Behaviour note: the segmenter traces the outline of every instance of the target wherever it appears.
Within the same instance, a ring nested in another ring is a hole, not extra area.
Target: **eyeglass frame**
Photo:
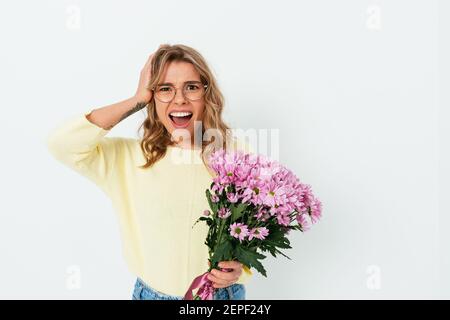
[[[199,100],[204,97],[205,92],[206,94],[206,90],[208,87],[209,86],[200,81],[188,81],[184,83],[182,93],[184,97],[185,98],[190,101],[195,101]],[[193,83],[198,83],[203,84],[204,89],[205,87],[205,91],[202,96],[198,99],[193,100],[188,98],[187,97],[185,94],[184,89],[187,84],[195,84]],[[172,99],[168,101],[163,101],[157,98],[156,97],[156,93],[155,90],[158,85],[151,89],[152,92],[153,90],[154,97],[159,100],[158,101],[165,103],[169,103],[173,101],[173,100],[176,96],[179,88],[176,87],[170,84],[168,85],[162,85],[165,86],[169,86],[175,89],[175,93]]]

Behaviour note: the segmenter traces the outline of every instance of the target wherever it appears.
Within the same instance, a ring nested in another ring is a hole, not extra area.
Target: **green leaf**
[[[244,203],[240,203],[237,207],[233,204],[231,207],[232,214],[231,219],[232,222],[236,221],[239,218],[243,215],[243,213],[247,206],[248,205]]]
[[[198,218],[193,225],[192,228],[200,221],[206,221],[206,222],[209,227],[212,223],[212,219],[208,217],[204,216],[203,216],[199,218]]]
[[[209,189],[206,189],[205,193],[206,193],[207,200],[210,207],[214,214],[217,214],[218,206],[218,204],[213,202],[212,203],[211,196],[212,195]]]
[[[265,259],[267,257],[264,255],[256,252],[256,250],[254,251],[243,247],[239,245],[238,245],[235,250],[234,252],[238,260],[238,261],[242,263],[250,268],[253,267],[264,276],[267,277],[266,272],[266,271],[263,266],[259,260]]]
[[[280,251],[275,247],[271,245],[262,245],[257,248],[263,251],[263,252],[268,251],[269,251],[272,256],[275,257],[276,257],[276,254],[280,254],[289,259],[290,261],[291,259],[291,258],[282,252]]]
[[[290,242],[285,233],[277,224],[273,226],[269,226],[269,235],[258,245],[258,249],[264,252],[269,251],[272,256],[276,257],[277,254],[280,254],[284,256],[289,259],[291,259],[286,255],[278,249],[291,249]]]
[[[274,228],[269,227],[269,234],[264,241],[266,244],[270,244],[281,248],[291,248],[290,243],[290,242],[286,236],[286,233],[283,232],[279,227],[279,226],[272,227]]]
[[[293,248],[291,247],[288,239],[285,238],[281,240],[286,240],[284,241],[275,241],[264,239],[265,245],[270,245],[274,247],[278,247],[284,249],[289,249]]]
[[[227,240],[217,246],[212,258],[212,263],[215,264],[221,261],[230,260],[232,259],[233,247],[231,241]]]

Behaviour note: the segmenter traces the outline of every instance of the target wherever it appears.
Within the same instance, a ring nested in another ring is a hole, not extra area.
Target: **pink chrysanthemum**
[[[322,207],[322,204],[317,198],[313,198],[313,199],[311,202],[311,212],[310,217],[311,215],[311,220],[314,224],[315,223],[321,218]]]
[[[297,214],[296,219],[301,228],[301,231],[306,231],[310,229],[311,225],[311,223],[307,217],[307,214]]]
[[[231,211],[227,208],[223,207],[218,210],[218,216],[223,219],[224,219],[228,218],[231,214]]]
[[[264,209],[256,213],[255,217],[259,220],[267,221],[272,215],[281,227],[288,226],[292,221],[292,211],[301,214],[307,213],[312,223],[316,222],[321,218],[322,208],[321,202],[315,198],[309,185],[301,183],[296,175],[277,161],[272,160],[265,156],[239,151],[230,153],[221,148],[210,156],[209,166],[218,174],[213,179],[212,191],[220,196],[232,186],[233,193],[226,192],[226,198],[229,203],[241,203]]]
[[[242,223],[234,223],[232,224],[231,224],[229,229],[230,231],[230,235],[236,238],[238,238],[241,242],[247,237],[249,233],[248,228],[248,226]]]
[[[217,195],[213,194],[212,196],[211,194],[211,200],[213,203],[217,203],[219,201],[219,197]]]
[[[227,198],[230,202],[231,203],[236,203],[238,201],[238,197],[237,194],[233,193],[227,193]]]
[[[269,234],[269,230],[265,227],[260,227],[258,228],[253,228],[249,233],[248,241],[249,239],[249,241],[255,238],[262,240],[264,240],[267,235]]]

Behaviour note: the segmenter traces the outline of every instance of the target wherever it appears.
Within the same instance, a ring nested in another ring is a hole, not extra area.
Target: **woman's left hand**
[[[225,268],[230,271],[221,271],[216,269],[212,269],[208,275],[208,279],[213,282],[213,288],[224,288],[229,286],[235,283],[239,278],[242,272],[242,268],[243,266],[241,262],[235,261],[222,261],[218,264],[220,268]]]

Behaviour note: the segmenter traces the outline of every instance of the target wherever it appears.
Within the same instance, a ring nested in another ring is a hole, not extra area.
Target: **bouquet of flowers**
[[[215,289],[207,276],[212,269],[218,268],[218,262],[226,260],[237,260],[244,265],[244,270],[254,268],[263,275],[267,276],[261,261],[266,257],[265,252],[269,252],[274,257],[279,254],[291,259],[279,250],[291,248],[287,235],[292,230],[306,231],[321,218],[322,204],[312,193],[310,185],[302,184],[294,174],[278,162],[261,155],[245,153],[241,151],[230,152],[220,149],[212,154],[209,160],[210,167],[217,174],[214,178],[210,188],[206,190],[206,196],[209,203],[210,210],[205,210],[204,214],[195,223],[202,221],[206,222],[209,228],[205,243],[209,249],[209,260],[210,266],[208,271],[194,279],[184,298],[188,300],[196,299],[201,300],[211,300]],[[196,294],[192,297],[192,290],[199,288]]]

